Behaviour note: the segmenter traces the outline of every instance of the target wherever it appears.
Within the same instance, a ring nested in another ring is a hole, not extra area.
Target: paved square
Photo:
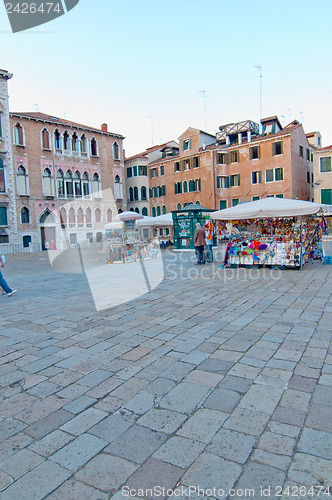
[[[110,309],[96,309],[86,276],[74,273],[64,256],[51,268],[46,253],[7,256],[5,276],[18,291],[14,297],[0,296],[0,498],[6,500],[68,499],[109,500],[112,495],[123,498],[130,487],[133,497],[168,498],[173,488],[202,487],[200,498],[219,498],[217,490],[235,488],[238,498],[244,498],[245,487],[255,490],[255,498],[260,498],[260,488],[295,485],[332,484],[331,462],[332,308],[332,267],[316,262],[307,265],[302,271],[257,269],[220,269],[220,262],[194,268],[191,255],[163,251],[165,278],[158,287],[132,301]],[[95,264],[104,264],[104,253],[93,254]]]

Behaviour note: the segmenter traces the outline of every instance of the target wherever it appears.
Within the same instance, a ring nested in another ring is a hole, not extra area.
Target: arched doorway
[[[54,214],[48,209],[42,213],[39,219],[40,228],[41,232],[41,245],[43,251],[53,248],[55,248],[56,236],[56,220]]]

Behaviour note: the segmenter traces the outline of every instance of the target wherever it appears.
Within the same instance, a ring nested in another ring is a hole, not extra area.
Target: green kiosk
[[[200,223],[203,228],[207,220],[209,220],[209,213],[214,211],[214,209],[210,209],[203,207],[198,204],[191,203],[178,210],[172,212],[174,232],[174,238],[173,250],[194,250],[194,236],[196,228],[196,223]],[[215,235],[214,237],[214,245],[215,243]]]

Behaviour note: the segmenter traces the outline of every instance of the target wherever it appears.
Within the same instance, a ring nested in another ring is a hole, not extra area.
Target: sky
[[[39,27],[13,34],[2,1],[0,5],[0,40],[1,46],[0,67],[14,74],[9,83],[10,110],[15,112],[38,111],[99,128],[105,121],[109,130],[126,136],[124,146],[128,157],[150,146],[177,139],[190,126],[215,134],[220,125],[249,119],[260,121],[260,74],[257,65],[262,67],[262,117],[277,115],[283,126],[295,119],[302,122],[306,132],[320,130],[324,147],[332,143],[332,129],[330,123],[332,112],[332,39],[331,34],[332,0],[278,0],[236,0],[232,2],[223,0],[167,0],[163,2],[147,0],[80,0],[77,6],[63,16]]]

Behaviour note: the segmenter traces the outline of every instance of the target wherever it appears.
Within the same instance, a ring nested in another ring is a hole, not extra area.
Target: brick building
[[[199,203],[204,207],[216,209],[230,207],[244,200],[250,201],[270,196],[312,200],[312,152],[315,145],[313,140],[309,142],[301,124],[295,120],[283,129],[277,117],[262,119],[262,133],[259,132],[259,124],[249,121],[222,125],[216,137],[194,128],[187,129],[180,137],[180,150],[177,156],[170,158],[163,158],[150,163],[149,168],[151,202],[151,214],[156,214],[166,207],[167,212],[178,209],[189,203]]]
[[[86,240],[102,240],[105,223],[110,222],[113,215],[127,208],[123,198],[124,182],[123,136],[107,131],[107,125],[103,124],[100,130],[45,114],[38,113],[10,113],[13,148],[13,168],[15,177],[16,197],[16,212],[18,239],[25,247],[32,243],[45,249],[53,239],[55,242],[58,236],[56,232],[59,225],[67,229],[68,239],[71,244]]]
[[[13,75],[4,70],[0,70],[0,244],[17,244],[17,238],[16,202],[15,195],[15,182],[12,165],[12,155],[11,132],[9,114],[8,82]]]

